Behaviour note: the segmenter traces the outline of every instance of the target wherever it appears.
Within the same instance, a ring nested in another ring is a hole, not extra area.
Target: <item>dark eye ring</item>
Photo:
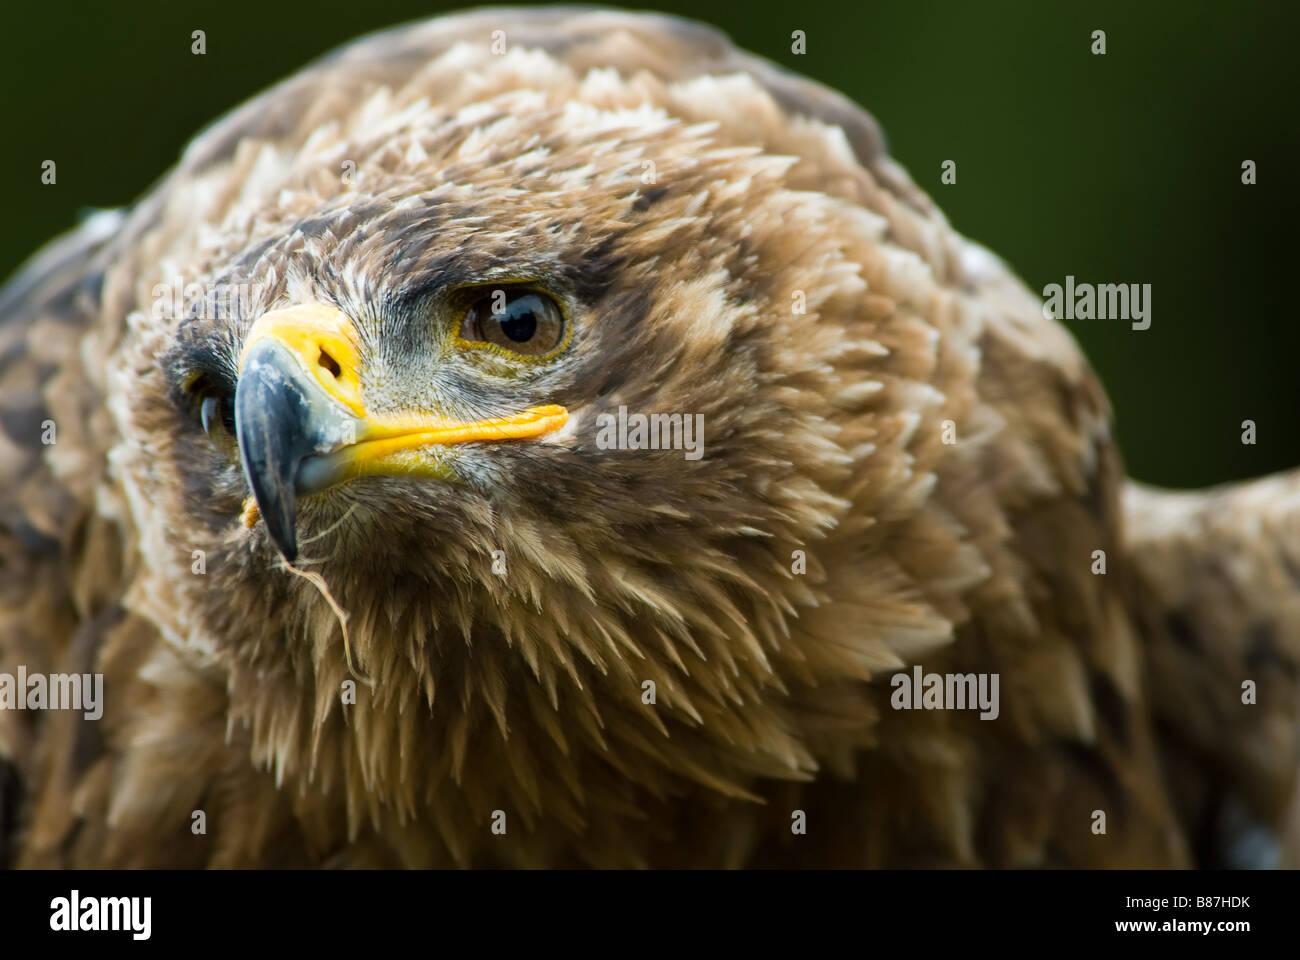
[[[461,322],[460,337],[466,341],[487,343],[526,356],[543,356],[556,350],[563,342],[565,327],[563,312],[549,295],[530,289],[513,289],[493,289],[475,301],[466,312]]]

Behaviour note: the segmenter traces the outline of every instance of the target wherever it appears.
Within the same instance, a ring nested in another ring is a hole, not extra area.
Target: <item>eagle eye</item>
[[[487,343],[525,356],[541,356],[551,353],[562,344],[565,326],[563,312],[549,295],[532,290],[494,289],[474,302],[465,313],[461,323],[460,337],[466,341]]]
[[[186,387],[186,391],[197,403],[200,424],[206,435],[215,442],[220,440],[222,431],[229,436],[235,436],[234,405],[234,396],[207,374],[201,374],[192,380]]]

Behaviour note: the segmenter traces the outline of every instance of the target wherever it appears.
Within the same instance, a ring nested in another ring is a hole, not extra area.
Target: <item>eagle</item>
[[[1103,387],[1069,334],[998,257],[960,235],[889,154],[875,121],[847,98],[735,47],[713,28],[661,15],[557,8],[480,9],[367,36],[312,64],[206,128],[156,186],[130,208],[97,214],[37,253],[0,292],[0,862],[20,867],[1180,867],[1285,864],[1300,834],[1300,481],[1285,475],[1204,492],[1168,493],[1126,481]],[[103,680],[96,710],[31,709],[33,681]]]

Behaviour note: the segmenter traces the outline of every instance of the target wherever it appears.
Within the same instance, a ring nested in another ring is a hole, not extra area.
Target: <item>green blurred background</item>
[[[873,112],[887,133],[892,151],[961,231],[998,252],[1037,290],[1072,273],[1078,281],[1152,283],[1152,326],[1134,333],[1125,321],[1075,321],[1071,327],[1108,387],[1129,472],[1152,483],[1192,487],[1300,465],[1300,432],[1293,424],[1299,332],[1283,292],[1295,275],[1298,3],[924,2],[665,0],[657,8],[712,22],[743,46],[841,90]],[[9,228],[0,235],[0,275],[7,275],[42,242],[71,226],[80,210],[129,203],[174,162],[189,136],[215,117],[328,49],[364,32],[464,5],[395,0],[282,5],[244,0],[177,4],[172,0],[137,0],[118,9],[31,3],[8,6],[0,45],[5,149],[0,152]],[[58,162],[58,184],[40,185],[41,161]],[[1258,163],[1258,186],[1241,185],[1241,161]],[[1239,442],[1244,418],[1258,422],[1257,446]],[[1107,55],[1090,55],[1092,30],[1106,30]],[[957,161],[957,185],[940,185],[941,162]],[[807,33],[807,54],[792,55],[790,35],[797,28]],[[207,31],[206,56],[189,52],[194,28]]]

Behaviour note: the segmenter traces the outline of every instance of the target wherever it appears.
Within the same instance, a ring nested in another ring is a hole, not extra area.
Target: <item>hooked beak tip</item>
[[[269,536],[285,559],[291,563],[296,559],[297,474],[302,460],[314,451],[314,438],[308,435],[307,425],[308,399],[292,360],[283,346],[272,340],[265,340],[255,346],[246,358],[238,383],[235,400],[236,435],[245,475]]]

